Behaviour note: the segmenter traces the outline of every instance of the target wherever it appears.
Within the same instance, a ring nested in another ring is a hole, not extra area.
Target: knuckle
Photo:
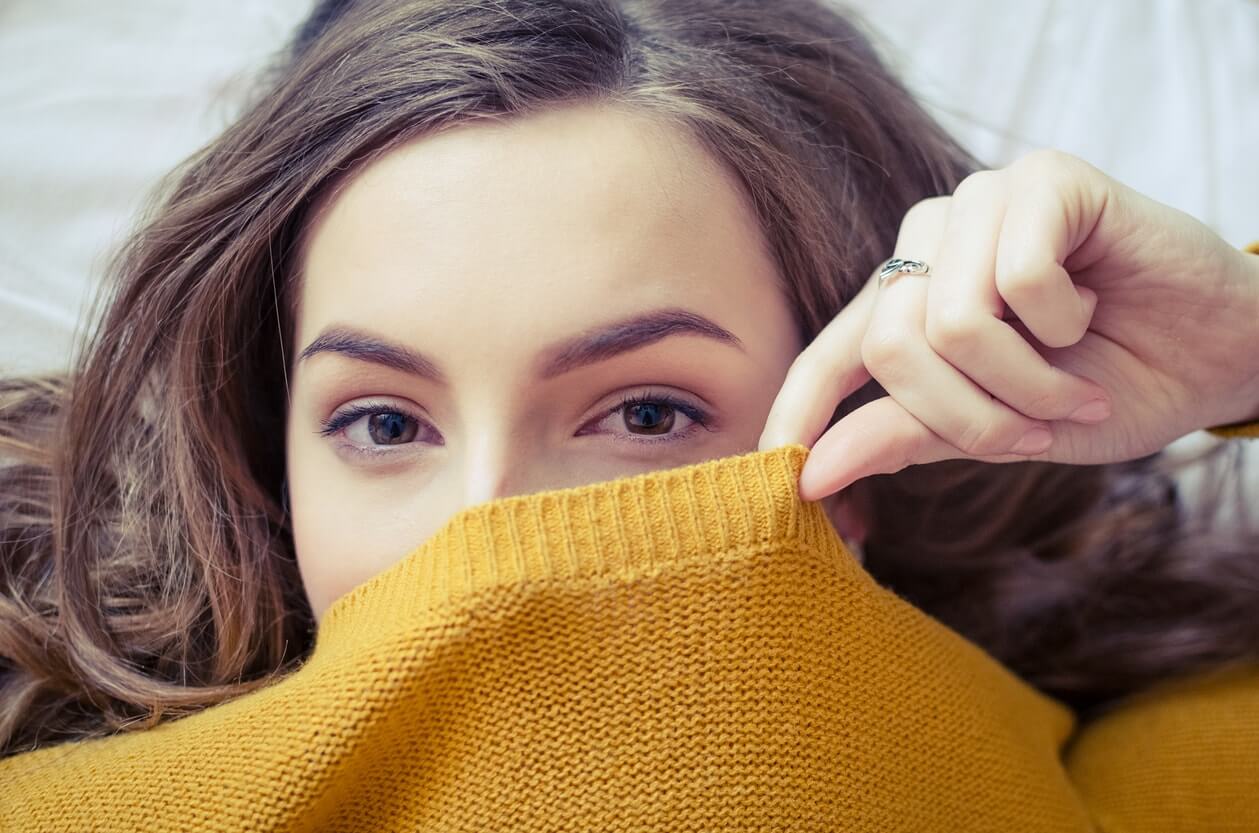
[[[1032,150],[1015,161],[1011,166],[1011,171],[1019,177],[1037,181],[1062,184],[1068,182],[1077,171],[1083,160],[1064,151],[1054,148],[1043,147]]]
[[[968,423],[953,442],[960,450],[971,456],[993,456],[1007,452],[1017,439],[1010,439],[1006,432],[990,421],[982,420]]]
[[[876,374],[885,378],[893,376],[904,363],[909,352],[908,337],[890,328],[870,328],[861,342],[861,354],[863,362],[872,375]]]
[[[1023,300],[1031,300],[1036,293],[1043,280],[1043,272],[1030,266],[1021,264],[998,271],[995,276],[995,280],[999,294],[1006,298],[1018,297]]]
[[[936,230],[942,230],[946,224],[949,209],[952,198],[948,196],[934,196],[916,202],[903,216],[898,233],[898,242],[905,242],[911,239],[929,235]]]
[[[926,333],[928,341],[934,349],[957,356],[970,353],[981,339],[983,328],[980,316],[968,310],[951,307],[945,307],[933,316],[929,316],[926,325]]]
[[[1067,164],[1075,158],[1064,151],[1051,147],[1039,147],[1029,151],[1016,160],[1014,164],[1020,167],[1033,170],[1048,170],[1055,169]]]
[[[1028,416],[1034,419],[1054,419],[1059,417],[1065,409],[1063,404],[1068,401],[1060,393],[1053,391],[1038,391],[1027,398],[1021,410]]]
[[[986,169],[972,172],[962,179],[954,189],[953,196],[959,200],[969,200],[973,198],[980,198],[991,193],[999,187],[1002,175],[999,171]]]

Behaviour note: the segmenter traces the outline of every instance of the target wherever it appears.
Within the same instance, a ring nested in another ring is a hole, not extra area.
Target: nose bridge
[[[552,442],[556,435],[554,427],[546,421],[550,415],[540,415],[525,399],[508,394],[510,382],[502,382],[465,399],[463,413],[448,465],[457,470],[452,481],[460,484],[458,490],[464,507],[500,498],[525,494],[570,483],[571,477],[554,464]]]
[[[545,472],[539,470],[542,461],[532,445],[512,430],[506,418],[487,421],[473,428],[467,439],[462,461],[463,503],[468,506],[499,498],[527,493],[534,490],[533,483],[547,478]]]
[[[470,438],[462,461],[463,505],[468,506],[509,495],[513,487],[512,473],[517,470],[519,464],[513,457],[509,449],[509,444],[490,435],[488,429],[479,429],[477,434]]]

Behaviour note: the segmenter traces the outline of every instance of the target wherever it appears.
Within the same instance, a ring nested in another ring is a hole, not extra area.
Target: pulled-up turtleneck
[[[636,831],[710,830],[925,831],[1115,831],[1259,829],[1259,672],[1253,667],[1159,688],[1083,728],[1069,708],[1039,692],[966,639],[874,581],[835,531],[820,503],[800,500],[796,481],[809,449],[790,445],[583,486],[503,498],[463,509],[393,566],[335,601],[320,623],[313,653],[299,669],[258,691],[149,729],[39,749],[0,761],[0,828],[5,830]]]

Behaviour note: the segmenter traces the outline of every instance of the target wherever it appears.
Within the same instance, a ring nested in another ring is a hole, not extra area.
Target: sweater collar
[[[810,450],[799,443],[772,449],[722,457],[689,465],[571,487],[500,498],[460,509],[435,533],[391,567],[343,595],[330,606],[319,625],[318,645],[325,650],[333,642],[415,622],[425,611],[453,604],[497,585],[541,583],[607,574],[650,573],[665,565],[693,560],[708,560],[793,544],[817,549],[841,561],[856,563],[819,502],[800,499],[797,480]]]

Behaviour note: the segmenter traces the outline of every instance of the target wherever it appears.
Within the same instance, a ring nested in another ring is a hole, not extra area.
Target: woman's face
[[[316,215],[303,248],[287,445],[289,491],[297,558],[316,619],[336,598],[400,560],[461,508],[500,497],[573,486],[755,450],[772,402],[801,343],[761,234],[736,182],[683,131],[625,108],[573,104],[503,122],[467,123],[396,149],[364,168]]]

